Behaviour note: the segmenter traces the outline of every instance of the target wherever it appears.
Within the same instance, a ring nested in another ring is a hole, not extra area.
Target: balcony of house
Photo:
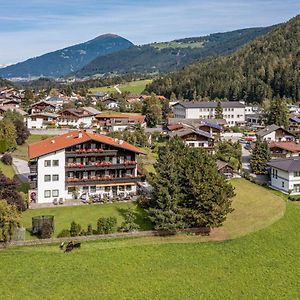
[[[65,167],[66,171],[70,171],[85,170],[85,171],[101,169],[109,170],[118,169],[132,169],[136,168],[138,162],[134,161],[127,160],[127,161],[120,162],[102,161],[97,161],[77,162],[67,162]]]
[[[117,155],[118,150],[107,149],[97,148],[94,149],[90,148],[84,148],[82,149],[74,149],[66,151],[66,157],[83,157],[102,156],[113,156]]]
[[[37,189],[37,177],[36,173],[35,175],[30,174],[28,177],[29,188],[32,189]]]
[[[137,182],[141,182],[142,180],[142,176],[138,175],[137,176],[133,175],[121,176],[121,177],[109,175],[106,175],[102,176],[98,176],[78,177],[67,177],[66,180],[66,185],[69,186],[74,186],[92,184],[96,184],[94,185],[100,184],[121,183],[128,183],[128,182],[132,183]]]
[[[37,161],[29,161],[28,163],[30,174],[37,174]]]

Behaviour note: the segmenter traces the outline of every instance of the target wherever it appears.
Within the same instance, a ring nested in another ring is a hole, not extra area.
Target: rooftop
[[[87,132],[83,130],[72,131],[68,133],[54,137],[49,138],[36,143],[30,144],[28,147],[29,159],[35,158],[57,151],[67,148],[74,145],[86,142],[92,140],[96,141],[113,146],[118,148],[127,150],[142,154],[145,154],[142,150],[124,141],[107,137],[107,136],[95,133]]]
[[[185,108],[216,108],[218,104],[218,102],[208,101],[209,102],[201,101],[196,102],[192,101],[186,101],[182,102],[179,102],[173,106],[181,105],[182,106]],[[225,102],[220,102],[222,108],[243,108],[246,106],[242,103],[237,101],[227,101]]]
[[[96,115],[96,118],[120,118],[137,119],[143,119],[146,117],[142,115],[120,114],[109,114],[101,113]]]
[[[293,157],[293,158],[275,159],[267,163],[268,166],[276,168],[284,171],[291,172],[295,172],[300,171],[300,157]]]
[[[282,141],[280,142],[272,142],[269,144],[269,148],[278,148],[286,150],[292,152],[300,152],[300,143],[298,143],[291,141]]]

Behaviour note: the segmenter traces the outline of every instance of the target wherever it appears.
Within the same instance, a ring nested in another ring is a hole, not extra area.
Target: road
[[[246,171],[250,172],[250,163],[251,155],[249,150],[245,149],[243,143],[242,145],[242,168],[245,172]]]

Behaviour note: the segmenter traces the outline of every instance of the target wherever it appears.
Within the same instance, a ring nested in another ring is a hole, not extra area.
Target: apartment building
[[[70,132],[59,136],[54,137],[29,145],[28,154],[29,152],[30,184],[29,196],[31,201],[38,203],[51,203],[55,201],[62,201],[74,199],[74,193],[103,197],[111,198],[117,196],[123,196],[136,194],[137,189],[137,185],[142,179],[137,172],[137,156],[144,153],[136,147],[124,141],[115,139],[102,135],[79,130]]]
[[[191,102],[179,102],[172,106],[172,108],[175,118],[198,119],[215,119],[215,113],[218,103],[216,102],[195,102],[189,101]],[[223,110],[223,117],[226,121],[228,126],[232,127],[233,126],[239,126],[245,124],[245,106],[243,103],[235,101],[230,101],[226,102],[221,102],[221,106]]]

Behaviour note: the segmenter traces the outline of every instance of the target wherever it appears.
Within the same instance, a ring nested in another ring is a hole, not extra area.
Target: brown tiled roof
[[[99,114],[94,117],[99,118],[121,118],[138,119],[143,119],[146,117],[142,115],[137,115],[121,114]]]
[[[142,150],[124,141],[119,140],[108,137],[104,135],[78,130],[80,131],[74,131],[61,135],[43,140],[39,142],[28,145],[28,151],[29,159],[31,159],[53,152],[78,144],[89,141],[89,140],[93,140],[114,146],[118,148],[124,149],[138,153],[145,154]]]
[[[300,152],[300,143],[298,143],[291,141],[282,141],[280,142],[272,142],[269,144],[269,148],[271,149],[274,148],[278,148],[286,150],[292,152]]]

